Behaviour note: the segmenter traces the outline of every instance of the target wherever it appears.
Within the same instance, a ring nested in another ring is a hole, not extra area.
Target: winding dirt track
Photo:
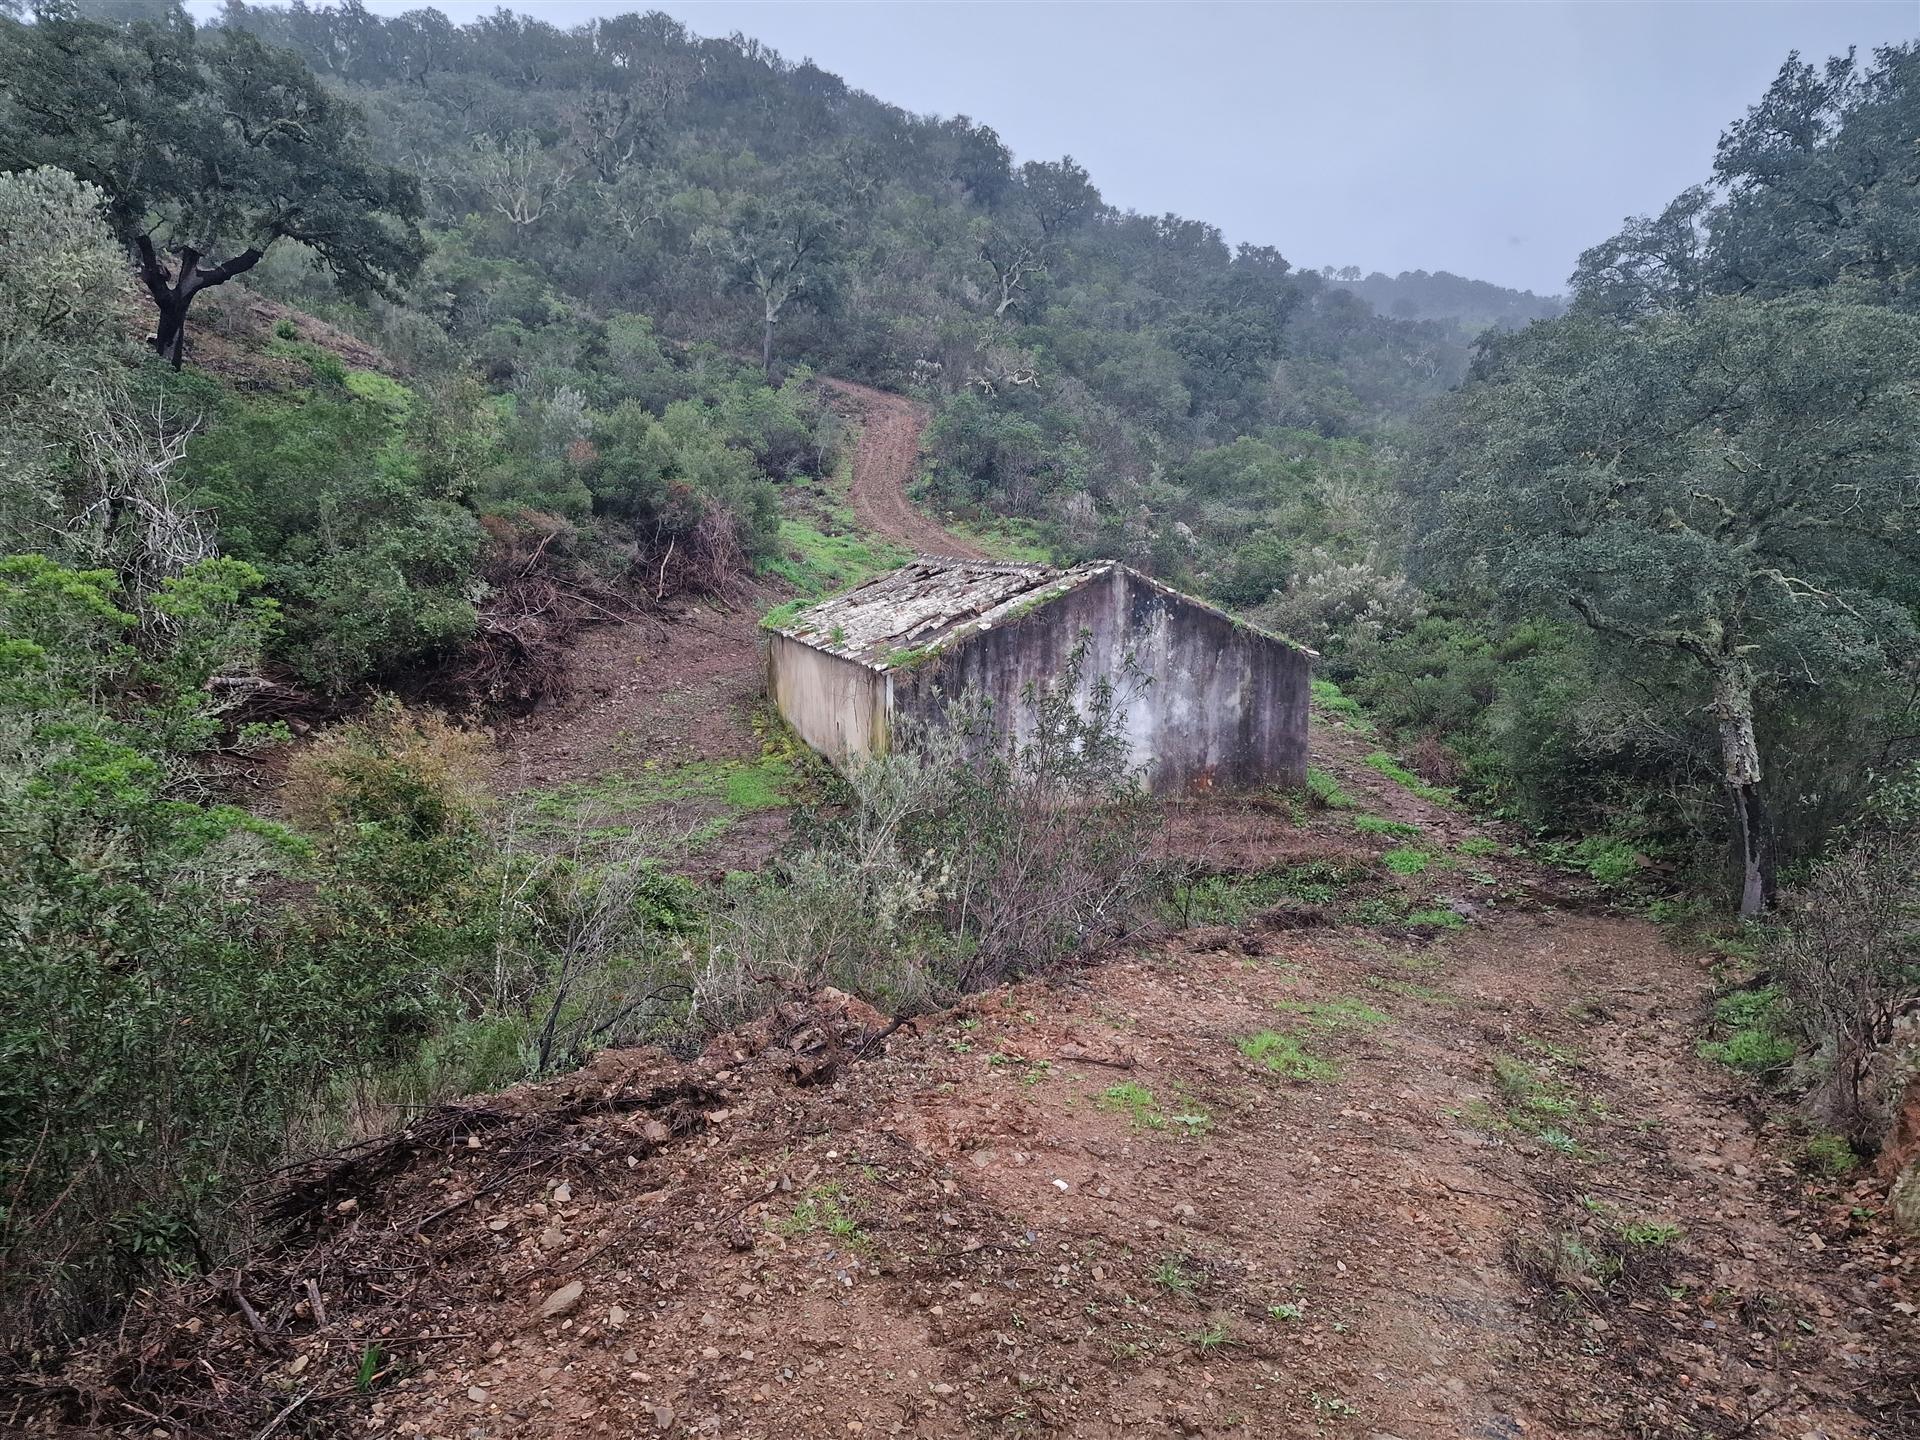
[[[823,379],[821,383],[844,403],[862,427],[853,462],[851,501],[857,519],[863,527],[921,553],[976,559],[988,558],[981,550],[918,512],[907,499],[906,488],[915,472],[920,434],[926,421],[923,409],[905,398],[845,380]]]

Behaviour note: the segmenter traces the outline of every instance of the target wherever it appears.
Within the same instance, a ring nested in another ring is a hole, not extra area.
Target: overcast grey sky
[[[1920,0],[1801,0],[1797,3],[1502,3],[1142,4],[750,3],[746,0],[656,0],[656,4],[550,0],[515,7],[561,24],[631,9],[664,8],[701,35],[745,31],[795,60],[807,57],[858,87],[916,112],[964,113],[993,126],[1021,160],[1071,154],[1089,169],[1109,203],[1149,212],[1172,211],[1218,224],[1232,240],[1274,244],[1298,265],[1357,264],[1369,270],[1443,269],[1544,292],[1560,290],[1580,250],[1707,175],[1719,130],[1759,97],[1790,49],[1812,58],[1920,35]],[[440,2],[456,20],[493,9],[494,0]],[[371,7],[390,14],[412,5],[379,0]]]

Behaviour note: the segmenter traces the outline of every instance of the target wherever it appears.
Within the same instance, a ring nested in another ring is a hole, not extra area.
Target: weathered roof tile
[[[918,656],[962,632],[984,628],[1010,614],[1065,593],[1112,568],[1110,562],[1097,562],[1066,569],[1046,565],[1001,563],[925,556],[804,609],[777,631],[829,653],[880,669],[890,668],[890,659],[912,651]]]

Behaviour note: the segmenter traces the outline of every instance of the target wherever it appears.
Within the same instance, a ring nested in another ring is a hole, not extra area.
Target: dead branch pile
[[[0,1363],[0,1432],[88,1436],[130,1428],[147,1435],[229,1438],[343,1433],[364,1421],[366,1403],[388,1376],[429,1356],[440,1341],[463,1338],[444,1324],[449,1305],[501,1242],[477,1218],[506,1203],[542,1197],[555,1171],[624,1174],[682,1137],[704,1129],[722,1094],[699,1078],[631,1056],[588,1067],[563,1083],[513,1092],[490,1103],[442,1105],[392,1134],[290,1167],[261,1183],[258,1210],[272,1238],[234,1267],[138,1293],[118,1329],[93,1336],[65,1355],[35,1354]]]
[[[640,613],[634,603],[594,577],[578,557],[573,526],[561,518],[528,511],[511,518],[486,517],[481,521],[490,541],[482,572],[488,593],[479,607],[474,639],[426,679],[427,696],[458,708],[523,714],[544,699],[562,697],[567,685],[567,646],[583,627],[602,620],[624,621]]]
[[[634,568],[634,580],[657,604],[680,595],[710,596],[725,600],[735,598],[742,587],[749,566],[736,517],[726,507],[710,502],[704,504],[691,528],[673,532],[660,524]]]

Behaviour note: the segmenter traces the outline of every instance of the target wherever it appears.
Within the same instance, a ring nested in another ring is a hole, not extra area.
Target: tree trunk
[[[199,252],[191,247],[181,247],[177,276],[170,274],[157,255],[149,237],[142,235],[136,240],[141,278],[160,315],[150,345],[176,372],[182,368],[186,351],[185,323],[193,299],[201,290],[222,284],[254,267],[265,253],[259,248],[251,248],[217,266],[201,266]]]
[[[762,360],[763,379],[770,379],[774,329],[777,323],[778,309],[768,304],[764,309]]]
[[[1759,914],[1774,901],[1776,889],[1771,820],[1760,787],[1762,771],[1754,724],[1751,669],[1739,657],[1724,657],[1715,663],[1712,709],[1720,731],[1724,782],[1734,817],[1734,848],[1740,871],[1738,910],[1743,918]]]

